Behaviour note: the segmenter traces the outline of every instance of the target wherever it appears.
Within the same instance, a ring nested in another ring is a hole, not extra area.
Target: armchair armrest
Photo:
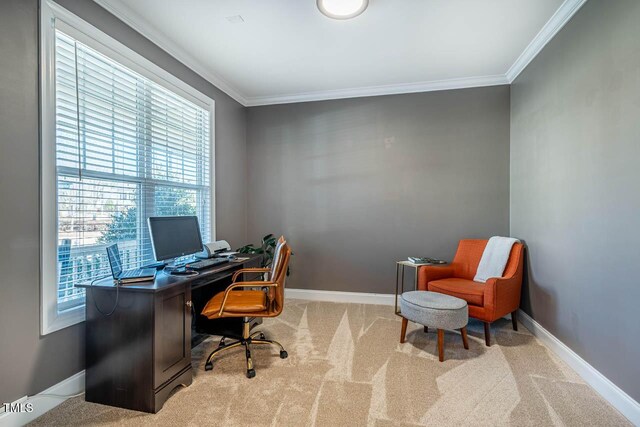
[[[453,267],[449,265],[447,266],[442,266],[428,265],[419,267],[418,272],[418,290],[427,290],[427,285],[430,281],[453,277]]]
[[[232,278],[232,282],[235,282],[237,278],[240,274],[247,273],[265,273],[270,272],[270,268],[243,268],[239,270],[238,270],[233,274]]]
[[[489,278],[485,284],[485,307],[490,314],[491,318],[496,319],[514,311],[518,309],[520,302],[522,279],[517,276],[509,277]]]
[[[222,316],[227,299],[229,294],[232,290],[237,288],[254,287],[277,287],[277,283],[265,281],[249,281],[245,282],[239,282],[233,283],[225,289],[223,299],[218,316]]]

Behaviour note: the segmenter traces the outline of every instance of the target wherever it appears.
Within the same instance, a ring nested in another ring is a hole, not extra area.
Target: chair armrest
[[[227,299],[229,294],[232,290],[237,288],[252,287],[277,287],[277,284],[273,282],[263,281],[249,281],[245,282],[239,282],[233,283],[225,289],[223,299],[218,316],[222,316]]]
[[[453,268],[450,266],[442,266],[428,265],[418,267],[418,290],[427,290],[427,285],[430,281],[453,277]]]
[[[241,274],[246,273],[265,273],[270,272],[270,268],[242,268],[242,269],[235,271],[232,277],[232,282],[235,282],[237,277]]]
[[[490,317],[494,320],[518,309],[520,302],[522,279],[516,276],[508,278],[489,278],[486,283],[484,303],[486,310],[490,313]]]

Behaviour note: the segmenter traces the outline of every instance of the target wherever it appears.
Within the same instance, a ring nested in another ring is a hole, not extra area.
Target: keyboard
[[[191,263],[187,264],[187,267],[194,270],[202,270],[223,264],[230,262],[227,258],[212,258],[210,259],[206,259]]]

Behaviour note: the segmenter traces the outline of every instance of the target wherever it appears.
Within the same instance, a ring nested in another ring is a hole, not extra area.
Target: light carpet
[[[410,323],[405,344],[399,344],[400,320],[388,306],[289,300],[281,317],[266,320],[262,328],[266,335],[281,342],[289,352],[289,359],[279,359],[277,348],[253,346],[253,356],[257,377],[246,379],[244,350],[231,351],[215,361],[213,371],[204,372],[204,359],[219,341],[214,337],[193,349],[194,382],[190,387],[177,390],[158,414],[148,414],[84,402],[82,397],[70,399],[33,422],[33,426],[112,425],[139,425],[168,426],[182,425],[259,426],[461,426],[528,425],[543,426],[630,425],[626,419],[579,378],[571,369],[558,359],[521,325],[518,332],[512,331],[510,320],[500,320],[492,326],[494,344],[488,348],[484,344],[482,324],[472,320],[468,326],[470,350],[464,350],[459,333],[447,332],[445,336],[445,362],[438,362],[435,330],[425,334],[421,326]]]

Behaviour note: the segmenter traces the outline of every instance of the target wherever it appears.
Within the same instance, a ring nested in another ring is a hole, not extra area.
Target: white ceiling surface
[[[361,16],[344,21],[330,19],[318,12],[315,0],[95,0],[100,4],[212,82],[247,105],[285,102],[289,99],[326,99],[350,92],[366,94],[367,88],[390,93],[420,91],[414,88],[452,81],[484,81],[488,84],[508,83],[506,73],[562,4],[563,0],[371,0],[368,8]],[[241,15],[244,23],[230,23],[226,17]]]

